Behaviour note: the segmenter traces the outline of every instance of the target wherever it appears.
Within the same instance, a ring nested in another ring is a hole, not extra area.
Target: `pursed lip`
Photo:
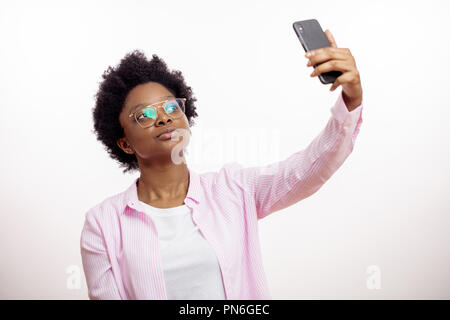
[[[157,138],[161,135],[165,133],[168,133],[176,130],[176,128],[171,126],[169,127],[167,127],[162,130],[156,137]]]

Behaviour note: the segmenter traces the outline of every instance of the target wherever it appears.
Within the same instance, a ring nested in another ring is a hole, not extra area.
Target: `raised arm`
[[[244,190],[248,191],[254,197],[258,219],[263,218],[271,213],[287,207],[315,193],[332,175],[342,164],[352,151],[362,122],[362,104],[349,112],[343,100],[342,94],[340,94],[335,104],[331,109],[332,114],[325,127],[306,148],[293,154],[286,159],[264,166],[245,168],[235,162],[227,167],[231,174]]]

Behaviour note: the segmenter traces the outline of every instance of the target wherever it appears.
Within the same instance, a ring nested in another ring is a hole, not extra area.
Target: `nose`
[[[155,126],[160,126],[172,123],[173,120],[167,115],[163,109],[164,108],[158,108],[157,115],[158,115],[155,124]]]

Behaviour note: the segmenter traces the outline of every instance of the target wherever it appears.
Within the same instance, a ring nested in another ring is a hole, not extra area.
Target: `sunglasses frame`
[[[134,116],[135,121],[143,128],[148,128],[153,126],[156,122],[158,118],[158,116],[155,120],[152,125],[148,126],[142,126],[136,118],[135,114],[145,108],[150,107],[155,108],[156,114],[158,114],[158,109],[163,107],[167,101],[176,100],[181,100],[183,101],[183,105],[181,109],[184,114],[185,112],[185,104],[187,99],[185,98],[171,98],[169,99],[163,100],[152,104],[144,105],[137,110],[127,116],[130,118]],[[167,113],[165,109],[164,110],[165,114],[174,119],[178,119],[177,118],[173,118],[170,114]],[[157,108],[153,107],[154,105],[158,105]]]

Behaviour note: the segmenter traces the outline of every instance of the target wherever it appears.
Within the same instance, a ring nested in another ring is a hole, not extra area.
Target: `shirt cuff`
[[[343,92],[342,89],[335,104],[331,109],[331,112],[334,118],[335,118],[341,123],[346,119],[348,115],[352,115],[352,116],[358,113],[363,107],[363,101],[361,101],[361,104],[357,107],[351,111],[348,111],[347,107],[343,99]]]

